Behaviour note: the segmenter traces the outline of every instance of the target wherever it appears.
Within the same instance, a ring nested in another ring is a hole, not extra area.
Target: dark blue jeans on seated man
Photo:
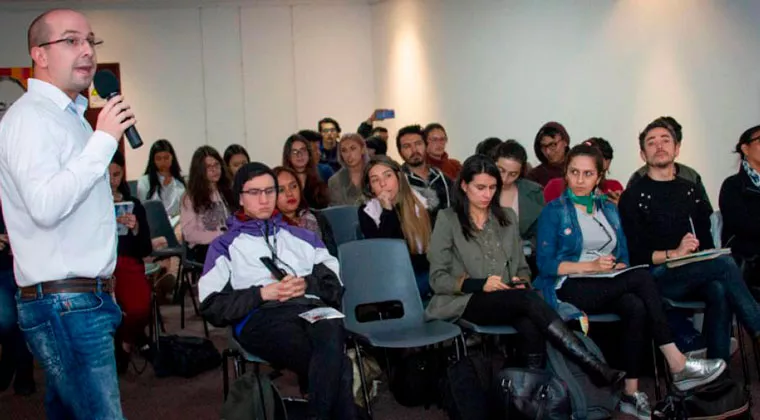
[[[19,325],[25,336],[34,356],[45,371],[46,383],[46,411],[48,419],[123,419],[114,354],[114,334],[123,314],[110,293],[96,293],[80,293],[38,294],[37,298],[23,298],[17,294]]]
[[[653,267],[651,272],[658,284],[662,296],[677,301],[701,301],[706,303],[703,331],[707,342],[707,358],[721,358],[728,361],[730,357],[730,342],[732,317],[735,313],[739,322],[756,339],[760,333],[760,307],[751,294],[744,281],[739,268],[730,256],[721,256],[716,259],[688,264],[677,268],[667,268],[664,264]]]

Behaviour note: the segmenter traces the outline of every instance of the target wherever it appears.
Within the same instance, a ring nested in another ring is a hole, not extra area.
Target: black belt
[[[108,278],[73,278],[62,280],[48,281],[36,285],[23,287],[19,289],[21,298],[35,298],[42,294],[73,293],[95,293],[99,292],[110,293],[114,291],[115,287],[115,281],[113,277]]]

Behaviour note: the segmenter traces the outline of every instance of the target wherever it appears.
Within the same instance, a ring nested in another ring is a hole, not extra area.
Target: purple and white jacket
[[[202,313],[211,324],[217,326],[236,325],[249,314],[263,305],[269,307],[295,302],[318,306],[328,305],[339,308],[343,290],[338,274],[339,266],[337,259],[329,254],[322,241],[314,232],[286,224],[278,213],[267,220],[255,220],[238,213],[231,215],[227,222],[228,230],[213,241],[210,245],[198,287]],[[276,281],[259,258],[265,256],[273,258],[278,267],[290,274],[305,278],[307,285],[305,296],[284,302],[265,302],[261,299],[260,288]]]

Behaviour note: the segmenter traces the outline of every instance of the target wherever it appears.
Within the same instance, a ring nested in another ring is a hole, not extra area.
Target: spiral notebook
[[[732,252],[730,248],[722,248],[718,249],[710,249],[690,254],[685,256],[669,259],[664,262],[668,268],[674,268],[697,262],[711,260],[723,255],[728,255]]]
[[[613,278],[619,275],[629,271],[638,269],[643,268],[647,268],[650,266],[646,264],[641,264],[643,265],[638,265],[615,270],[605,272],[589,273],[583,273],[569,274],[567,278]]]

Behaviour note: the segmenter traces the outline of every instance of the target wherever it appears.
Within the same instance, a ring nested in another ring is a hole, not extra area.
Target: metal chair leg
[[[656,401],[660,401],[662,399],[662,395],[660,383],[660,375],[658,369],[658,360],[657,347],[653,341],[651,341],[651,345],[652,349],[654,377],[655,397]]]
[[[231,355],[230,349],[225,349],[222,354],[222,364],[223,386],[223,400],[226,401],[228,395],[229,389],[229,366],[228,366]]]
[[[363,362],[358,341],[354,339],[354,347],[356,354],[356,358],[360,375],[360,380],[367,414],[370,419],[373,419],[370,400],[366,382],[366,378],[364,370]]]
[[[185,282],[184,278],[182,278],[177,280],[180,284],[178,297],[180,302],[181,315],[180,324],[181,329],[185,329],[185,301],[184,297],[185,293]]]

